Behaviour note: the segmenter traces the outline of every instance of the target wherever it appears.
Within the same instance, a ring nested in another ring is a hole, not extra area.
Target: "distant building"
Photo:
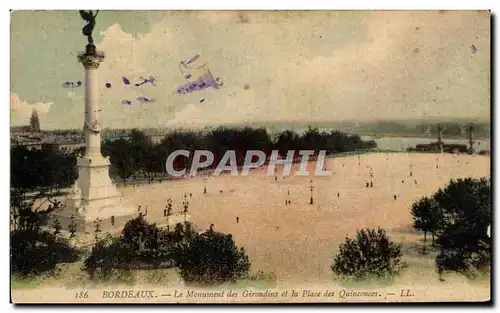
[[[30,119],[30,123],[31,131],[34,132],[40,132],[40,124],[38,114],[36,110],[37,109],[33,109],[31,118]]]
[[[440,124],[438,127],[438,142],[432,142],[428,144],[418,144],[413,148],[406,149],[411,152],[413,151],[422,152],[426,152],[449,153],[466,153],[470,151],[467,145],[461,144],[445,144],[442,139],[443,139],[442,132],[443,128]]]
[[[438,142],[433,142],[429,144],[418,144],[413,148],[409,148],[408,151],[413,152],[411,151],[424,152],[441,152],[441,148],[442,148],[442,152],[447,153],[467,153],[469,150],[467,146],[468,145],[460,144],[446,144]]]
[[[11,136],[11,146],[23,146],[29,149],[47,149],[58,150],[64,152],[71,152],[79,149],[82,150],[85,146],[85,142],[83,134],[82,132],[72,130],[68,131],[61,130],[57,131],[41,131],[39,117],[37,112],[34,108],[30,120],[30,125],[16,126],[10,126]]]

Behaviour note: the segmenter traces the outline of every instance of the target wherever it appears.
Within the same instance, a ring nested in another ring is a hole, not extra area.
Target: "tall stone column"
[[[125,222],[137,216],[136,209],[124,201],[123,197],[109,177],[109,170],[110,162],[108,157],[103,157],[101,151],[101,128],[99,120],[99,91],[98,70],[99,66],[104,59],[104,53],[97,53],[93,44],[89,44],[86,48],[86,52],[79,55],[78,60],[84,65],[86,81],[84,125],[85,147],[86,147],[84,156],[78,160],[78,178],[73,187],[70,196],[66,199],[64,211],[58,213],[63,228],[72,221],[78,223],[78,229],[84,231],[92,230],[96,221],[100,221],[102,230],[112,226],[122,227]]]
[[[98,69],[100,64],[104,59],[104,55],[96,53],[94,48],[88,48],[85,54],[80,55],[79,58],[85,69],[86,86],[85,101],[85,117],[84,126],[86,146],[86,156],[102,156],[101,151],[101,145],[100,124],[98,116],[99,112],[99,90]]]

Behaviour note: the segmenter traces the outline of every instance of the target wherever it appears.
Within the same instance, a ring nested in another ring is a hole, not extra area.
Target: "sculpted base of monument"
[[[110,230],[114,228],[122,228],[125,222],[138,216],[137,210],[133,205],[129,204],[123,196],[112,182],[109,176],[109,159],[101,156],[86,156],[78,160],[79,176],[72,189],[71,193],[66,199],[64,209],[56,215],[63,229],[67,229],[73,220],[75,224],[78,232],[90,232],[95,230],[95,224],[99,222],[101,229]]]

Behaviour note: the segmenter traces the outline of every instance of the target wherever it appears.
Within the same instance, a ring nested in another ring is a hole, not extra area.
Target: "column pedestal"
[[[72,215],[78,231],[83,232],[93,232],[95,228],[94,223],[98,220],[103,231],[109,230],[117,227],[121,229],[127,221],[138,216],[137,207],[127,203],[123,196],[112,182],[109,176],[109,159],[101,156],[90,157],[86,156],[78,160],[79,176],[72,189],[71,194],[66,198],[64,210],[55,214],[64,229],[68,229]],[[114,226],[111,220],[114,219]]]

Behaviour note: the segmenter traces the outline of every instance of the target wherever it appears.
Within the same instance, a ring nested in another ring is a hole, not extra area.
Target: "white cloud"
[[[489,23],[489,19],[480,19],[473,11],[466,14],[459,12],[442,14],[435,12],[424,14],[410,11],[394,14],[373,13],[373,19],[369,21],[368,36],[369,40],[353,43],[338,49],[334,48],[331,55],[312,58],[298,57],[284,66],[280,80],[288,81],[290,85],[305,86],[304,90],[311,94],[312,102],[322,105],[321,101],[332,104],[320,108],[317,119],[331,119],[333,111],[341,118],[399,117],[440,116],[468,117],[489,115],[489,33],[483,34]],[[482,54],[471,55],[469,47],[473,43],[483,46]]]
[[[188,127],[193,126],[201,126],[200,123],[202,124],[205,122],[202,117],[202,109],[192,104],[188,104],[183,110],[176,113],[174,118],[170,122],[169,120],[168,126],[184,126]]]
[[[106,52],[106,58],[99,68],[100,86],[101,119],[105,127],[158,127],[174,125],[289,120],[325,120],[435,116],[465,117],[470,116],[489,116],[489,17],[472,12],[438,14],[434,12],[311,12],[307,13],[273,12],[245,13],[244,23],[238,12],[201,12],[168,14],[147,33],[135,37],[116,23],[103,32],[104,38],[97,48]],[[214,74],[225,82],[221,89],[183,95],[174,94],[175,87],[185,82],[178,68],[179,61],[188,59],[198,52]],[[157,87],[146,84],[140,87],[126,87],[121,80],[123,75],[135,83],[142,76],[152,75],[158,79]],[[155,99],[154,103],[141,104],[134,100],[140,95]],[[51,112],[54,125],[66,117],[56,112]],[[467,46],[474,43],[479,52],[472,56]],[[135,102],[131,107],[120,103],[125,99]],[[105,82],[113,83],[110,89],[104,87]],[[72,105],[83,105],[78,101],[72,101]],[[78,112],[74,106],[66,111]],[[75,113],[71,119],[81,118]],[[83,96],[83,89],[77,94]]]
[[[40,102],[34,104],[30,104],[24,101],[21,101],[18,95],[14,93],[10,93],[10,98],[11,120],[17,122],[14,124],[20,124],[24,125],[28,124],[33,111],[35,108],[39,116],[43,115],[49,112],[53,102],[44,103]]]

